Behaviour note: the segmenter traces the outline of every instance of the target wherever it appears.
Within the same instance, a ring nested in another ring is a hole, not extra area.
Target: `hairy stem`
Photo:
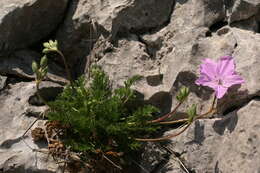
[[[181,134],[187,130],[188,128],[192,123],[190,123],[186,125],[182,130],[175,134],[169,135],[159,138],[149,139],[150,138],[144,139],[146,138],[142,139],[144,138],[135,138],[135,140],[140,141],[151,142],[155,142],[160,141],[167,140],[171,138],[175,137]]]
[[[187,122],[189,120],[186,118],[184,119],[183,119],[171,121],[159,122],[159,124],[175,124]]]
[[[64,64],[67,76],[70,82],[71,85],[73,82],[72,77],[70,71],[68,67],[68,64],[65,57],[61,51],[57,50],[55,51],[62,57]]]
[[[212,105],[211,104],[210,110],[203,114],[199,115],[194,118],[192,122],[188,122],[188,119],[184,119],[173,121],[164,122],[160,122],[160,124],[173,124],[183,122],[187,122],[187,125],[182,130],[175,134],[169,135],[159,138],[152,138],[154,139],[150,138],[151,139],[147,138],[136,138],[134,139],[138,141],[153,142],[167,140],[171,138],[175,137],[181,134],[187,130],[190,125],[198,119],[204,118],[206,116],[212,113],[216,112],[216,108],[214,108],[215,103],[216,99],[216,95],[213,100]]]
[[[206,113],[199,115],[194,118],[194,120],[203,118],[208,115],[212,113],[215,113],[216,112],[216,108],[214,108],[214,107],[216,100],[216,96],[215,96],[212,103],[211,107]],[[159,122],[159,124],[174,124],[183,123],[188,121],[188,118],[186,118],[184,119],[177,120],[171,121]]]
[[[173,109],[174,110],[169,113],[165,115],[154,120],[148,121],[148,123],[154,123],[162,121],[166,119],[175,114],[177,110],[181,105],[183,102],[179,102],[177,106]]]

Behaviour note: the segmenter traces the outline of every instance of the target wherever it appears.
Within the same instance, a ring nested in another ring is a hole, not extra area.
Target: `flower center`
[[[218,79],[217,81],[218,85],[222,85],[223,83],[221,79]]]
[[[217,85],[223,85],[223,81],[219,76],[215,76],[215,81]]]

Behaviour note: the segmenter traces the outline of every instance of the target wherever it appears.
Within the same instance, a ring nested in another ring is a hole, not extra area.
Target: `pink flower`
[[[196,84],[199,85],[207,86],[215,90],[216,97],[219,99],[223,97],[227,91],[229,87],[230,87],[236,84],[240,84],[244,83],[244,81],[235,71],[235,65],[233,57],[229,56],[224,56],[217,60],[217,62],[214,61],[210,59],[205,59],[203,60],[203,64],[200,65],[200,75],[199,79],[196,80]]]

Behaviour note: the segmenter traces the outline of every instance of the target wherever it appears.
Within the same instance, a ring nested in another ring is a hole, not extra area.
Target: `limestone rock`
[[[198,1],[194,1],[193,7],[194,17],[193,16],[194,20],[192,22],[198,26],[204,26],[208,27],[212,25],[217,22],[222,21],[220,20],[225,20],[225,5],[224,1],[214,0],[210,1],[206,0],[196,0]]]
[[[245,20],[250,18],[251,17],[255,15],[259,12],[260,6],[260,2],[257,0],[237,0],[235,1],[234,1],[232,9],[229,11],[231,11],[229,17],[229,22],[231,23],[237,21]]]
[[[58,25],[61,21],[64,15],[68,0],[61,0],[57,1],[47,0],[44,1],[40,0],[26,0],[22,1],[16,0],[5,0],[0,2],[0,51],[8,51],[13,50],[19,48],[23,48],[39,41],[49,35]]]
[[[260,170],[259,160],[260,150],[260,137],[258,133],[260,121],[258,114],[260,106],[260,100],[253,100],[244,107],[229,114],[225,117],[221,119],[198,120],[185,132],[181,135],[171,140],[170,148],[181,155],[181,157],[188,168],[196,172],[228,172],[232,173],[239,172],[259,172]],[[168,132],[167,134],[176,132],[176,129]]]
[[[32,172],[55,172],[59,168],[52,159],[47,160],[47,155],[42,153],[35,153],[26,145],[22,139],[22,135],[41,112],[47,108],[45,107],[36,107],[29,104],[29,98],[35,95],[35,82],[20,82],[20,83],[9,85],[7,90],[2,91],[0,98],[0,108],[1,112],[0,117],[1,121],[0,122],[1,129],[0,130],[0,169],[4,172],[17,173],[21,173],[25,171]],[[37,149],[46,147],[43,142],[41,145],[36,145],[33,141],[30,135],[30,132],[28,132],[24,139],[27,144],[31,147]],[[60,85],[47,82],[43,82],[41,86],[41,90],[43,89],[47,90],[51,90],[59,88],[62,89]],[[54,92],[53,92],[52,95],[59,94]]]
[[[6,85],[7,77],[5,76],[0,76],[0,90],[4,89],[4,88]]]
[[[169,112],[177,103],[175,97],[180,87],[185,86],[190,87],[191,95],[178,111],[176,118],[181,118],[192,103],[198,103],[198,113],[205,112],[211,104],[214,94],[213,90],[206,87],[197,86],[195,82],[199,74],[199,66],[203,58],[209,58],[216,59],[224,55],[231,55],[235,58],[236,70],[246,81],[243,85],[230,88],[219,104],[217,116],[222,118],[196,121],[189,130],[177,138],[173,139],[168,146],[177,156],[164,149],[148,145],[140,163],[146,171],[171,173],[185,172],[181,163],[191,171],[198,172],[259,172],[259,137],[257,133],[259,129],[257,114],[260,104],[259,100],[253,100],[260,96],[260,53],[260,36],[259,32],[260,10],[260,0],[148,0],[80,0],[72,1],[63,22],[56,28],[63,18],[68,0],[53,1],[27,0],[23,1],[13,0],[1,0],[0,5],[0,54],[9,52],[1,56],[0,67],[0,74],[8,77],[0,81],[0,171],[11,172],[55,172],[58,168],[54,162],[44,161],[45,155],[38,155],[37,166],[35,156],[22,141],[20,137],[29,124],[35,119],[35,115],[45,109],[35,95],[33,82],[21,82],[22,80],[30,81],[34,78],[31,68],[31,60],[39,60],[39,54],[28,50],[31,45],[44,38],[52,32],[59,42],[59,46],[69,60],[69,64],[77,74],[81,73],[93,63],[100,65],[107,72],[115,87],[121,86],[126,79],[134,75],[142,75],[143,79],[133,87],[137,92],[140,99],[158,106],[163,114]],[[64,70],[55,65],[50,59],[48,80],[64,84]],[[62,88],[56,84],[47,85],[42,90],[46,96],[51,96]],[[40,147],[33,143],[29,135],[25,140],[34,148]],[[22,78],[10,82],[10,78]],[[25,50],[12,51],[21,48]]]
[[[91,49],[91,45],[95,42],[96,38],[101,34],[105,36],[114,38],[119,33],[123,33],[137,31],[143,32],[143,31],[163,26],[168,22],[174,4],[174,0],[164,0],[160,1],[152,0],[147,1],[137,0],[108,0],[104,1],[96,0],[80,0],[78,1],[73,1],[71,7],[62,27],[59,30],[57,34],[57,38],[61,45],[63,51],[65,51],[65,54],[71,62],[80,64],[86,61],[86,57]]]
[[[143,173],[150,172],[154,172],[157,168],[158,170],[158,165],[162,164],[166,162],[167,162],[167,158],[169,157],[169,153],[163,148],[159,145],[155,143],[147,143],[144,148],[144,151],[146,151],[142,153],[141,158],[140,165],[142,165],[141,173],[142,172]]]

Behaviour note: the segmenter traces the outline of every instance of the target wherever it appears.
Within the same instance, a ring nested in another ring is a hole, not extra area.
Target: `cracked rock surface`
[[[260,159],[259,154],[260,156],[260,137],[258,132],[260,127],[260,119],[258,115],[260,108],[260,100],[256,99],[249,102],[247,105],[240,109],[234,111],[230,113],[223,118],[204,120],[197,120],[184,134],[173,139],[171,141],[170,147],[176,152],[180,154],[186,165],[189,169],[198,172],[260,172],[260,164],[259,166]],[[171,133],[175,130],[167,132],[167,133]]]
[[[60,23],[64,15],[64,13],[68,3],[68,0],[59,0],[55,2],[51,0],[44,0],[46,1],[38,0],[22,0],[24,1],[16,0],[5,0],[0,2],[0,49],[1,53],[28,46],[39,41],[51,33],[54,28]]]
[[[236,70],[246,81],[244,85],[231,87],[228,92],[218,103],[228,103],[218,107],[219,111],[212,119],[198,120],[182,135],[173,139],[166,145],[158,144],[147,144],[139,162],[140,172],[163,173],[201,172],[230,173],[249,173],[260,172],[259,164],[260,152],[259,126],[260,90],[260,0],[116,0],[61,0],[57,1],[45,0],[1,0],[0,6],[0,172],[55,172],[59,169],[55,163],[42,155],[35,156],[22,141],[20,137],[31,122],[35,121],[35,116],[45,109],[36,97],[33,81],[34,76],[31,70],[31,60],[39,60],[41,55],[39,45],[43,41],[55,38],[59,41],[59,46],[67,58],[71,69],[74,75],[87,75],[88,67],[95,63],[101,66],[106,71],[113,82],[113,86],[122,86],[124,80],[134,75],[142,75],[143,79],[133,86],[141,100],[158,106],[161,110],[162,114],[171,111],[177,103],[175,97],[177,92],[182,85],[190,88],[191,92],[190,96],[177,112],[176,119],[185,117],[183,113],[193,102],[198,104],[198,113],[207,111],[212,101],[214,93],[210,88],[196,86],[194,82],[198,78],[200,61],[205,58],[216,59],[224,55],[233,55],[236,63]],[[54,96],[59,93],[62,85],[66,83],[62,62],[54,58],[49,58],[49,72],[44,91]],[[24,140],[33,147],[44,148],[33,143],[29,134]],[[165,134],[171,133],[176,130],[168,130]]]
[[[23,142],[23,134],[39,115],[42,112],[47,108],[44,106],[37,107],[29,103],[29,99],[35,95],[35,82],[20,82],[15,84],[11,84],[6,87],[8,88],[1,92],[0,99],[0,108],[1,112],[0,117],[0,159],[0,170],[4,172],[12,173],[37,172],[43,172],[41,173],[50,172],[56,172],[58,168],[55,162],[51,158],[49,159],[46,158],[46,154],[33,152],[27,145],[35,149],[43,148],[46,145],[39,146],[34,143],[29,132],[25,135]],[[45,96],[47,95],[51,96],[57,94],[57,89],[61,89],[60,85],[49,82],[43,82],[40,91],[45,90]],[[27,144],[26,146],[25,141]]]

